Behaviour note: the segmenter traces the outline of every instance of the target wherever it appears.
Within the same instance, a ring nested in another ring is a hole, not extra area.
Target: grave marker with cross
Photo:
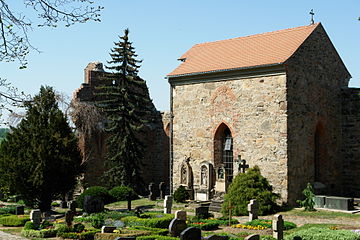
[[[245,173],[246,169],[250,167],[248,166],[250,165],[246,164],[246,160],[245,159],[241,159],[241,155],[238,155],[238,165],[239,163],[238,171],[244,173]]]

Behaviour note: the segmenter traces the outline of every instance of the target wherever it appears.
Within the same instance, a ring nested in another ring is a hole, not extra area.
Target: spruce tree
[[[51,201],[57,197],[63,196],[75,186],[76,182],[76,178],[81,172],[81,158],[77,143],[77,140],[69,125],[63,113],[59,110],[53,89],[49,87],[41,87],[40,92],[31,102],[24,103],[27,109],[25,118],[21,121],[17,127],[11,129],[6,138],[0,145],[0,184],[11,193],[20,195],[27,205],[40,208],[41,211],[47,211],[51,209]]]
[[[104,181],[110,188],[122,185],[132,187],[138,192],[143,191],[143,182],[141,176],[140,169],[144,156],[144,146],[140,138],[144,125],[147,121],[152,106],[147,87],[146,82],[137,75],[141,61],[137,60],[134,48],[128,37],[129,31],[127,28],[122,36],[110,53],[111,59],[106,68],[112,71],[104,82],[108,82],[109,84],[98,89],[98,97],[97,106],[101,108],[106,115],[107,119],[105,129],[109,136],[107,140],[107,145],[106,168],[108,169],[104,174]]]

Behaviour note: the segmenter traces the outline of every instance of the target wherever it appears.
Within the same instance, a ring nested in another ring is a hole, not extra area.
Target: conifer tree
[[[112,72],[104,82],[110,82],[110,85],[103,86],[98,89],[98,97],[100,100],[96,103],[106,115],[107,119],[105,130],[109,135],[107,142],[107,149],[106,166],[108,170],[104,174],[104,181],[109,187],[113,187],[123,185],[134,188],[137,192],[141,191],[143,183],[140,171],[140,166],[144,157],[144,146],[139,137],[148,118],[152,106],[147,87],[146,82],[137,75],[141,61],[137,60],[134,48],[128,37],[129,31],[127,28],[122,36],[110,53],[111,59],[106,67]]]
[[[81,172],[81,157],[77,144],[77,140],[68,123],[63,113],[59,110],[53,89],[49,87],[41,87],[40,92],[31,102],[24,103],[27,109],[25,118],[19,124],[16,128],[12,128],[0,146],[0,184],[11,193],[20,195],[27,205],[40,208],[41,211],[46,211],[51,209],[51,201],[58,196],[64,196],[68,191],[72,190],[76,183],[76,178]]]

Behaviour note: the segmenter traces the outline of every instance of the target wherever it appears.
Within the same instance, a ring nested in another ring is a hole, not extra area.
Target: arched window
[[[229,128],[226,128],[224,132],[223,138],[222,141],[222,162],[224,166],[225,170],[227,174],[227,180],[228,182],[232,182],[233,176],[233,141],[231,133]]]

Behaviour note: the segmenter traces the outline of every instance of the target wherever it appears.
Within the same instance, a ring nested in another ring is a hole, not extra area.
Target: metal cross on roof
[[[309,25],[313,25],[314,23],[314,16],[315,14],[312,8],[311,11],[309,13],[311,16],[311,24]]]
[[[250,167],[248,166],[250,165],[246,164],[246,160],[245,159],[241,159],[241,155],[238,155],[238,165],[239,163],[238,169],[239,173],[241,171],[243,173],[245,173],[246,169]]]

